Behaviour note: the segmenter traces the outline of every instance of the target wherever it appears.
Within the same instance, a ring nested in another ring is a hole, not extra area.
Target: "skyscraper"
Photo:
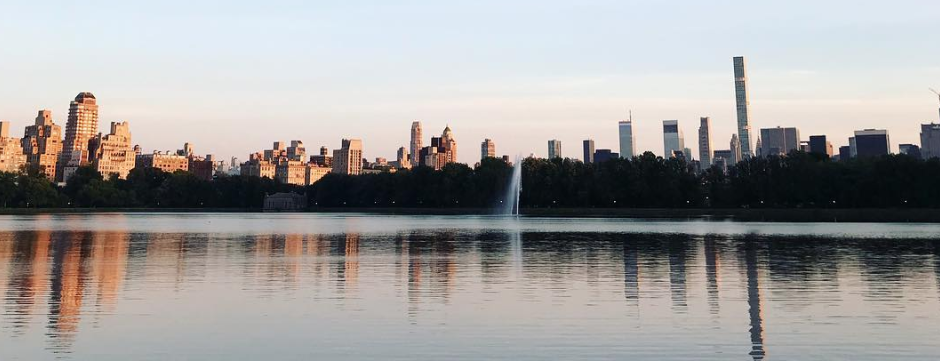
[[[870,157],[875,157],[890,154],[890,141],[887,130],[865,129],[866,130],[855,131],[854,141],[855,147],[854,156],[859,158]]]
[[[741,145],[737,134],[732,134],[730,142],[731,158],[726,160],[728,160],[728,166],[733,166],[744,159],[742,159]]]
[[[411,163],[416,165],[421,163],[420,156],[419,158],[420,151],[423,146],[422,139],[422,129],[420,121],[416,121],[418,120],[412,122],[411,129],[411,136],[410,147]]]
[[[700,126],[698,134],[699,136],[699,155],[702,169],[708,169],[711,165],[711,157],[712,153],[710,139],[710,117],[700,117]]]
[[[548,159],[562,158],[561,141],[556,139],[548,140]]]
[[[746,63],[743,56],[733,57],[736,106],[738,126],[738,132],[741,156],[746,159],[754,155],[751,149],[751,129],[749,119],[749,108],[748,91],[746,69]]]
[[[620,153],[620,157],[631,159],[636,155],[634,137],[632,129],[632,113],[627,120],[618,122],[619,128]]]
[[[595,162],[594,153],[595,155],[595,147],[594,140],[589,139],[583,141],[583,159],[584,163],[591,163]]]
[[[491,139],[487,138],[481,144],[481,159],[492,158],[496,156],[495,143]]]
[[[411,168],[411,158],[407,148],[403,147],[400,147],[397,152],[397,168],[403,169],[407,169]]]
[[[89,92],[82,92],[70,103],[69,114],[67,119],[65,136],[57,167],[56,176],[58,181],[65,182],[78,167],[86,164],[90,161],[89,152],[89,141],[98,133],[98,107],[95,96]]]
[[[663,120],[664,153],[663,158],[673,157],[675,151],[684,152],[685,150],[684,136],[678,125],[678,120]]]
[[[826,135],[814,135],[809,137],[809,144],[810,152],[825,155],[830,158],[833,157],[833,148],[831,143],[827,139]]]
[[[362,162],[363,148],[361,139],[343,139],[341,149],[334,150],[333,161],[333,172],[338,174],[355,175],[361,174],[363,166]]]
[[[904,154],[916,159],[922,159],[922,156],[920,147],[914,144],[899,144],[899,153]]]
[[[775,127],[777,128],[764,128],[760,130],[760,135],[761,145],[758,151],[761,156],[781,155],[785,155],[792,151],[800,150],[800,141],[798,129],[793,127],[787,128]]]
[[[54,181],[57,161],[62,149],[62,140],[61,127],[53,123],[51,110],[40,110],[35,120],[35,124],[26,127],[21,143],[24,152],[27,156],[27,162],[31,168],[35,169],[41,172],[50,180]]]
[[[929,124],[922,124],[920,136],[921,143],[920,148],[921,154],[923,159],[928,159],[940,157],[940,124],[931,123]]]

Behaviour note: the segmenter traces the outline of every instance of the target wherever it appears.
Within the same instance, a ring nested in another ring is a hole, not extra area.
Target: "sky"
[[[302,139],[311,154],[322,145],[339,149],[341,138],[362,138],[366,158],[394,157],[399,146],[408,146],[411,121],[422,120],[426,140],[449,124],[457,138],[459,161],[472,164],[479,159],[482,139],[494,139],[498,154],[547,156],[547,139],[561,139],[565,156],[581,158],[581,140],[594,138],[597,148],[618,149],[617,124],[632,109],[637,149],[663,155],[662,120],[677,118],[696,159],[698,118],[711,116],[713,149],[725,149],[736,126],[731,57],[744,55],[748,61],[752,129],[789,125],[799,128],[803,140],[814,134],[827,134],[835,147],[846,144],[854,129],[888,128],[894,152],[900,143],[919,143],[919,124],[938,120],[938,99],[927,87],[940,88],[940,1],[867,1],[631,1],[627,0],[409,1],[83,1],[3,1],[0,7],[0,119],[13,122],[12,134],[18,137],[40,109],[52,109],[55,121],[64,128],[70,101],[81,91],[92,91],[99,101],[102,132],[111,121],[130,121],[133,142],[147,151],[180,149],[185,141],[195,144],[196,153],[247,159],[247,154],[271,147],[272,141]]]

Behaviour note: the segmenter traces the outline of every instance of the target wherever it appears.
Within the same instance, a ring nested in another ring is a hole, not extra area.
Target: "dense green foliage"
[[[124,180],[113,177],[106,179],[91,167],[79,168],[64,187],[58,188],[41,174],[26,174],[0,173],[0,204],[10,207],[70,207],[93,208],[139,207],[156,208],[261,208],[265,194],[294,191],[303,193],[303,187],[280,184],[266,178],[233,176],[229,177],[220,177],[213,181],[205,181],[188,172],[167,173],[155,168],[135,168]]]
[[[725,208],[894,208],[899,207],[940,208],[940,159],[924,161],[901,155],[836,162],[817,155],[795,152],[787,156],[748,159],[724,171],[714,168],[697,173],[681,160],[660,158],[648,152],[633,159],[616,159],[600,164],[588,164],[568,159],[524,159],[522,170],[522,207]],[[261,208],[265,194],[280,192],[307,193],[311,207],[357,207],[492,208],[504,201],[512,168],[499,159],[486,159],[474,168],[461,164],[450,164],[439,171],[424,167],[396,172],[353,176],[330,174],[309,187],[284,185],[267,178],[224,176],[211,181],[202,180],[187,172],[166,173],[156,169],[134,169],[126,179],[106,178],[91,168],[80,168],[64,187],[58,188],[39,174],[30,172],[24,174],[0,173],[0,206],[9,208],[58,207],[242,208]]]

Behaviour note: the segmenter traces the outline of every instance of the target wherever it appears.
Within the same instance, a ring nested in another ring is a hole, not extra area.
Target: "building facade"
[[[920,147],[914,144],[899,144],[899,153],[909,156],[916,159],[923,159],[922,154]]]
[[[305,179],[306,185],[314,184],[332,171],[332,168],[318,166],[314,164],[308,164],[306,168],[306,175]]]
[[[712,153],[710,139],[710,117],[700,117],[700,125],[698,133],[700,163],[702,168],[705,169],[709,168],[711,164]]]
[[[166,153],[166,152],[155,151],[153,154],[143,154],[136,156],[136,167],[143,168],[156,168],[168,173],[172,173],[179,170],[182,171],[189,171],[189,161],[187,157],[182,155]]]
[[[920,148],[921,154],[923,159],[940,158],[940,124],[930,123],[930,124],[921,124],[920,141],[921,141]]]
[[[487,138],[481,144],[481,159],[492,158],[496,157],[496,153],[495,144],[491,139]]]
[[[420,152],[423,147],[423,143],[421,122],[416,120],[412,123],[411,128],[411,137],[410,146],[411,164],[421,164]]]
[[[619,146],[620,151],[619,156],[624,158],[631,159],[636,155],[635,140],[632,128],[632,117],[626,120],[618,122],[619,138]]]
[[[584,163],[594,163],[595,145],[594,140],[588,139],[583,141],[583,159]]]
[[[27,160],[20,139],[16,138],[10,137],[10,122],[4,121],[0,121],[0,171],[5,172],[20,172],[25,165]]]
[[[678,125],[678,120],[663,120],[664,158],[669,158],[674,156],[676,152],[684,152],[685,148],[684,137],[681,130]]]
[[[92,142],[92,152],[94,155],[93,167],[100,173],[106,177],[112,174],[116,174],[120,179],[125,179],[130,172],[135,167],[136,161],[136,153],[131,141],[131,135],[128,122],[111,122],[110,133],[106,135],[99,134]]]
[[[363,165],[362,157],[363,153],[362,141],[359,139],[343,139],[341,149],[334,150],[333,159],[333,172],[338,174],[353,175],[358,175],[362,173]]]
[[[601,164],[610,160],[619,158],[620,156],[619,154],[609,149],[597,149],[593,155],[594,163]]]
[[[729,146],[732,153],[730,158],[726,160],[729,160],[728,166],[734,166],[739,162],[743,160],[741,151],[741,147],[739,139],[737,134],[732,134],[731,141],[730,139]]]
[[[887,130],[869,129],[854,131],[855,135],[850,143],[854,145],[853,156],[862,158],[869,157],[876,157],[890,154],[890,140]]]
[[[33,169],[37,170],[46,176],[49,180],[55,180],[56,165],[63,146],[62,139],[61,127],[53,123],[52,110],[40,110],[35,120],[34,124],[26,127],[21,143],[23,151],[26,155],[26,161],[28,166]]]
[[[761,156],[781,155],[785,155],[793,151],[800,150],[800,143],[799,132],[797,128],[790,127],[788,128],[777,127],[775,128],[764,128],[760,130],[760,138],[761,143],[758,152]]]
[[[745,158],[750,158],[753,154],[751,147],[751,129],[749,117],[749,96],[748,81],[746,69],[746,62],[743,56],[733,57],[736,109],[739,144],[741,156]]]
[[[303,161],[286,159],[282,159],[277,162],[275,166],[275,180],[281,183],[286,184],[299,185],[303,186],[308,184],[307,179],[308,166]]]
[[[824,155],[830,158],[834,156],[832,143],[827,140],[827,138],[825,135],[813,135],[809,137],[809,152]]]
[[[561,141],[556,139],[548,140],[548,159],[562,158],[562,154]]]
[[[95,96],[89,92],[81,92],[70,104],[62,150],[57,163],[56,180],[62,182],[66,182],[68,177],[80,166],[88,164],[91,160],[89,147],[90,143],[98,132],[98,107]]]
[[[457,163],[457,143],[453,133],[450,127],[446,126],[444,130],[440,139],[440,147],[443,149],[439,149],[439,153],[443,153],[445,159],[443,164],[453,163]]]

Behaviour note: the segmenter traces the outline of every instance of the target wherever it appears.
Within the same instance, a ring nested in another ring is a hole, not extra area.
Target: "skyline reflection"
[[[35,231],[0,233],[1,349],[33,348],[36,334],[45,340],[41,352],[29,351],[28,355],[87,355],[83,335],[127,331],[150,332],[145,321],[154,316],[186,322],[186,316],[211,317],[201,311],[207,296],[218,299],[217,310],[247,322],[258,322],[291,308],[299,319],[332,325],[334,332],[356,334],[355,325],[402,330],[430,337],[445,337],[428,333],[444,324],[474,335],[485,330],[518,340],[520,347],[575,341],[607,347],[613,352],[632,345],[607,343],[625,337],[652,345],[674,338],[699,337],[682,350],[704,356],[734,353],[757,361],[772,353],[778,357],[797,355],[819,342],[861,344],[893,337],[905,340],[896,352],[917,356],[940,352],[921,332],[936,330],[940,300],[940,242],[933,240],[872,240],[640,234],[422,231],[387,234],[283,234],[242,236],[217,234]],[[861,329],[869,332],[856,339],[844,333]],[[225,318],[220,318],[217,332],[225,333]],[[721,352],[701,346],[723,344]],[[655,355],[633,350],[638,358]],[[544,340],[531,331],[545,332]]]

